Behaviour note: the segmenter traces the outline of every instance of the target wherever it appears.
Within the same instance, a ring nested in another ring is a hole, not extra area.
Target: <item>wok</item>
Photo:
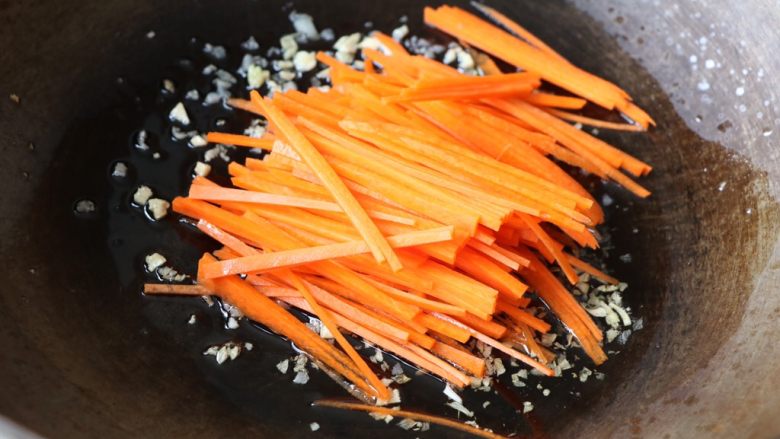
[[[106,190],[109,163],[128,149],[127,140],[143,118],[141,104],[132,104],[143,90],[154,89],[177,56],[192,50],[191,38],[234,46],[251,34],[267,46],[290,28],[280,2],[243,0],[233,2],[120,0],[12,2],[0,1],[0,151],[0,390],[0,436],[41,437],[295,437],[310,434],[325,437],[397,437],[405,433],[364,416],[310,408],[307,403],[321,396],[342,395],[336,385],[320,377],[301,391],[273,374],[273,364],[289,352],[286,343],[243,326],[238,332],[259,346],[240,366],[222,370],[202,360],[203,347],[224,335],[216,318],[190,328],[184,322],[191,313],[209,313],[204,304],[171,299],[144,300],[131,280],[141,265],[121,249],[173,244],[184,238],[173,232],[151,231],[158,243],[142,237],[123,237],[105,221],[116,208]],[[768,438],[780,435],[780,345],[776,340],[780,322],[780,255],[778,249],[780,158],[777,153],[779,62],[773,51],[779,44],[780,7],[765,0],[692,2],[583,0],[542,2],[494,0],[491,4],[521,22],[577,64],[622,85],[659,123],[648,135],[601,134],[656,167],[645,183],[654,192],[650,200],[638,201],[609,185],[604,190],[615,199],[607,229],[615,248],[606,261],[631,285],[629,300],[645,326],[605,368],[607,381],[583,389],[581,398],[566,398],[564,387],[523,421],[532,428],[519,431],[540,437],[743,437]],[[401,14],[419,23],[422,4],[414,1],[366,2],[295,1],[294,8],[314,15],[317,25],[347,32],[370,20],[380,29],[392,29]],[[96,200],[99,212],[92,218],[75,218],[72,203],[84,197]],[[521,416],[508,409],[497,427],[510,433]],[[312,420],[323,426],[316,434],[308,429]],[[454,435],[435,428],[428,437]],[[618,259],[624,252],[633,255],[630,264]],[[191,254],[177,255],[184,267]],[[6,98],[18,94],[20,104]]]

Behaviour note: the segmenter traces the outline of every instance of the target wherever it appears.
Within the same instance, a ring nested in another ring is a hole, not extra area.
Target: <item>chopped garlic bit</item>
[[[294,377],[293,382],[295,384],[302,384],[300,385],[306,384],[309,380],[309,376],[308,371],[304,370],[297,372],[296,376]]]
[[[446,405],[467,416],[468,417],[472,417],[474,416],[474,412],[466,408],[462,403],[455,401],[451,401],[447,403],[446,404]]]
[[[525,370],[521,370],[521,371],[511,375],[510,376],[512,383],[515,387],[524,387],[527,385],[522,381],[522,377],[520,373],[521,372]]]
[[[247,83],[249,89],[256,89],[261,87],[270,77],[270,72],[264,69],[258,65],[252,64],[254,65],[250,65],[247,71]]]
[[[194,171],[195,175],[199,176],[200,177],[205,177],[210,173],[212,168],[209,164],[198,161],[195,166]]]
[[[190,125],[190,119],[182,102],[178,102],[169,113],[169,118],[173,121],[178,122],[184,125]]]
[[[117,162],[114,166],[112,172],[112,176],[118,178],[123,178],[127,177],[128,170],[128,166],[125,163],[121,162]]]
[[[296,34],[286,34],[280,38],[280,46],[282,51],[282,55],[285,60],[289,60],[293,58],[295,54],[298,50],[298,46],[297,42],[295,38]]]
[[[242,345],[231,341],[229,341],[221,345],[216,345],[209,347],[205,352],[204,350],[203,355],[211,355],[215,356],[216,362],[221,365],[222,364],[229,359],[234,360],[240,355],[243,349]]]
[[[361,39],[361,34],[356,32],[352,34],[343,36],[339,38],[333,46],[334,49],[338,52],[346,52],[354,54],[357,50],[357,46]]]
[[[579,375],[579,379],[582,383],[586,382],[593,372],[589,369],[587,367],[583,367],[580,372]]]
[[[320,38],[325,41],[333,41],[335,38],[335,34],[332,28],[324,28],[320,33]]]
[[[375,354],[370,357],[369,358],[370,361],[376,364],[383,362],[383,353],[379,349],[375,349]]]
[[[316,422],[313,422],[309,424],[311,432],[312,431],[316,431],[320,429],[320,425]]]
[[[93,201],[84,199],[77,202],[75,207],[75,211],[80,214],[86,214],[94,212],[96,210],[96,206]]]
[[[145,130],[140,130],[137,135],[135,141],[134,145],[137,149],[142,151],[146,151],[150,149],[150,147],[147,142],[148,134]]]
[[[231,330],[236,329],[239,327],[239,324],[237,320],[233,317],[229,317],[226,324],[226,327]]]
[[[192,325],[196,323],[197,322],[196,315],[194,314],[192,314],[189,319],[187,323],[190,325]]]
[[[249,127],[244,130],[244,134],[250,137],[256,138],[260,138],[264,136],[266,129],[264,123],[261,119],[253,119],[250,123]]]
[[[401,41],[402,40],[408,35],[409,31],[408,25],[404,24],[403,25],[396,28],[392,31],[392,38],[397,41]]]
[[[163,88],[166,92],[171,94],[175,93],[175,86],[174,82],[170,79],[165,78],[167,79],[163,79]]]
[[[207,146],[208,142],[205,137],[199,134],[196,135],[190,138],[189,143],[190,146],[195,148],[200,147]]]
[[[461,396],[454,391],[451,386],[447,383],[443,391],[444,394],[451,400],[461,403],[463,402]]]
[[[222,60],[222,59],[226,58],[227,54],[225,48],[222,46],[216,46],[209,43],[205,43],[203,50],[204,53],[218,60]]]
[[[377,38],[369,36],[365,36],[358,45],[358,49],[367,49],[378,50],[386,53],[387,50]]]
[[[219,158],[226,162],[230,161],[230,157],[228,154],[228,149],[225,145],[219,144],[214,147],[204,152],[204,161],[208,163],[217,158]]]
[[[180,282],[186,280],[189,276],[185,274],[181,274],[172,267],[164,266],[156,270],[157,275],[163,280],[170,282]]]
[[[160,254],[155,252],[155,253],[145,256],[145,265],[148,272],[153,272],[167,262],[166,258]]]
[[[534,405],[529,401],[525,401],[524,403],[523,401],[523,412],[524,414],[530,412],[534,409]]]
[[[148,200],[147,207],[152,216],[154,220],[159,220],[163,218],[167,215],[170,204],[168,201],[158,198],[153,198]]]
[[[276,367],[282,374],[286,374],[288,370],[290,361],[288,360],[290,359],[286,359],[279,362],[276,366]]]
[[[133,202],[137,205],[141,206],[145,206],[150,198],[154,195],[152,191],[148,186],[142,185],[138,187],[133,196]]]
[[[290,21],[291,21],[296,32],[307,40],[313,41],[319,39],[320,35],[317,30],[310,15],[293,11],[289,16]]]
[[[281,80],[285,81],[290,81],[295,80],[296,76],[295,72],[286,70],[281,70],[278,75]]]
[[[255,40],[254,36],[250,36],[248,39],[241,43],[241,47],[245,50],[250,51],[258,50],[260,46],[256,39]]]
[[[294,55],[293,61],[295,69],[299,72],[307,72],[312,70],[316,67],[317,63],[316,56],[314,52],[310,51],[299,51]]]

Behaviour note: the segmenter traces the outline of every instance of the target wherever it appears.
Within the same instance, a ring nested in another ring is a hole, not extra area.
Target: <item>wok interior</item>
[[[169,331],[164,328],[185,324],[174,319],[200,308],[176,300],[142,301],[136,291],[122,290],[122,280],[138,267],[117,268],[109,256],[104,223],[74,219],[69,206],[80,196],[99,196],[106,183],[105,167],[126,146],[126,134],[137,128],[132,114],[123,114],[132,85],[154,87],[176,55],[190,50],[189,36],[234,47],[251,33],[264,45],[272,44],[289,26],[278,3],[164,2],[115,0],[92,5],[44,1],[31,5],[4,5],[0,10],[16,39],[6,55],[14,64],[4,63],[4,77],[24,99],[21,108],[5,107],[1,131],[10,137],[5,159],[32,178],[26,181],[18,172],[1,173],[3,198],[17,206],[2,222],[2,265],[8,274],[0,298],[4,316],[0,321],[0,341],[4,354],[0,362],[0,412],[48,437],[225,436],[239,434],[270,437],[306,434],[311,410],[305,404],[321,394],[339,394],[326,379],[300,393],[289,393],[290,384],[271,374],[276,357],[288,350],[285,342],[266,336],[252,369],[229,377],[196,361],[210,328]],[[777,236],[778,206],[766,196],[767,178],[748,163],[690,132],[652,78],[589,19],[566,4],[498,1],[491,4],[521,21],[578,65],[623,85],[656,120],[659,127],[646,135],[601,135],[656,167],[645,183],[654,193],[649,200],[638,200],[608,184],[606,190],[615,201],[605,229],[615,246],[606,261],[630,286],[627,299],[644,324],[621,353],[604,366],[609,383],[549,413],[542,409],[530,419],[534,431],[566,438],[587,432],[599,438],[626,430],[636,434],[652,431],[654,423],[673,418],[677,406],[698,404],[696,398],[674,390],[720,360],[716,353],[740,322],[756,276],[766,265]],[[378,28],[391,29],[400,14],[419,22],[420,4],[402,0],[378,7],[360,3],[301,1],[294,6],[313,15],[316,23],[340,30],[357,29],[369,18]],[[328,413],[324,436],[396,437],[400,430],[383,426],[365,416]],[[106,120],[126,120],[116,128],[116,142],[101,149],[96,145],[113,137],[93,138],[88,128]],[[669,401],[663,410],[646,410],[662,398]],[[267,400],[259,413],[254,404],[258,397]],[[32,140],[38,146],[33,153],[23,146]],[[153,41],[144,38],[149,29],[157,33]],[[630,264],[619,260],[624,253],[632,256]],[[725,191],[716,190],[722,181],[729,182]],[[128,78],[120,87],[114,81],[119,77]],[[555,30],[564,26],[571,31],[563,34]]]

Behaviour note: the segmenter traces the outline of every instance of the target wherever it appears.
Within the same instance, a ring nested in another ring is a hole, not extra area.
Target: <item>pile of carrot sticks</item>
[[[265,117],[269,128],[262,139],[227,133],[208,133],[208,141],[268,150],[263,158],[229,163],[232,187],[222,187],[203,177],[194,178],[188,196],[173,200],[174,211],[196,220],[198,228],[223,246],[199,260],[197,295],[206,290],[241,309],[245,315],[287,338],[377,401],[387,401],[391,392],[342,334],[351,333],[460,388],[486,373],[485,361],[466,345],[473,338],[550,376],[553,353],[535,341],[552,326],[527,310],[533,291],[572,334],[595,364],[603,363],[602,332],[564,284],[578,283],[578,271],[612,284],[617,281],[574,256],[577,250],[599,246],[591,229],[603,221],[603,212],[592,196],[557,164],[563,162],[619,184],[642,198],[650,193],[632,179],[649,173],[651,166],[569,124],[568,120],[629,131],[643,131],[654,122],[617,86],[577,68],[517,24],[492,9],[482,9],[505,30],[458,8],[445,6],[424,11],[426,23],[483,52],[518,68],[518,72],[502,73],[488,55],[479,57],[484,76],[469,76],[436,61],[408,53],[401,44],[381,33],[373,33],[382,50],[362,49],[365,68],[359,71],[321,52],[317,59],[329,67],[332,88],[328,90],[289,91],[264,98],[254,90],[248,100],[232,99],[231,106]],[[620,112],[633,123],[607,123],[571,113],[590,103]],[[288,312],[291,307],[316,315],[336,340],[332,345]],[[540,91],[546,82],[570,94]]]

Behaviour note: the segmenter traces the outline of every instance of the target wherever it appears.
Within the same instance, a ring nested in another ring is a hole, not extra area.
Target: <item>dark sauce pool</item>
[[[217,105],[204,108],[183,99],[184,93],[195,87],[203,97],[211,88],[210,80],[201,75],[201,68],[212,63],[233,73],[240,62],[239,43],[250,35],[252,27],[243,32],[203,27],[202,39],[190,39],[191,34],[183,33],[166,37],[167,58],[150,60],[149,69],[136,69],[132,74],[118,80],[107,105],[77,119],[64,138],[52,172],[51,200],[60,200],[69,210],[77,200],[90,199],[98,205],[95,214],[64,217],[62,225],[84,257],[103,273],[94,277],[104,283],[100,297],[89,294],[94,284],[81,295],[85,315],[104,309],[116,313],[116,320],[127,328],[143,362],[171,368],[170,373],[192,386],[194,398],[208,398],[205,407],[227,403],[237,422],[255,423],[268,431],[284,431],[290,436],[308,433],[308,423],[317,421],[322,427],[318,434],[386,437],[419,436],[461,437],[455,433],[434,427],[427,433],[409,432],[384,426],[362,414],[339,413],[329,409],[309,408],[309,403],[319,398],[346,397],[345,392],[324,374],[313,372],[308,385],[293,385],[291,374],[281,375],[274,366],[292,354],[289,343],[244,320],[238,330],[227,330],[219,307],[209,307],[200,299],[141,296],[141,284],[155,279],[143,269],[143,257],[157,250],[168,258],[168,264],[185,273],[195,273],[195,262],[203,251],[214,249],[213,243],[182,223],[173,212],[161,221],[152,223],[144,212],[131,205],[132,194],[140,183],[152,187],[155,195],[168,200],[187,191],[194,164],[209,147],[193,149],[171,137],[167,113],[176,102],[185,101],[193,125],[201,131],[214,130],[240,132],[249,124],[250,116]],[[652,217],[661,207],[638,200],[610,184],[587,181],[597,195],[608,194],[615,202],[606,208],[607,222],[602,231],[609,251],[592,254],[590,260],[608,268],[616,276],[630,284],[623,301],[646,325],[624,346],[612,343],[605,350],[626,351],[613,356],[598,370],[606,373],[606,379],[581,383],[569,373],[558,379],[529,377],[526,388],[513,387],[509,378],[512,368],[498,380],[495,393],[464,391],[464,405],[475,411],[478,424],[501,433],[541,436],[557,431],[562,423],[615,395],[634,363],[651,345],[659,311],[663,304],[656,289],[666,274],[662,255],[642,254],[647,242],[659,233],[635,222],[637,216]],[[375,28],[388,32],[398,25],[398,17],[406,12],[413,35],[440,38],[420,26],[420,5],[406,4],[391,16],[372,14],[368,6],[356,6],[355,13],[333,20],[331,14],[314,4],[299,10],[313,14],[318,28],[333,27],[337,35],[366,30],[362,22],[372,20]],[[417,376],[407,368],[414,381],[401,387],[404,408],[456,417],[456,411],[444,407],[443,383],[429,376]],[[645,136],[614,134],[600,136],[654,164],[652,145],[660,139],[652,133]],[[255,348],[232,361],[217,366],[213,357],[201,354],[209,346],[230,340],[251,341]],[[561,43],[562,52],[577,63],[599,74],[598,51],[574,45],[578,40],[569,38]],[[543,37],[549,36],[544,24],[557,16],[555,8],[529,4],[526,25]],[[268,11],[285,23],[272,31],[264,28],[253,34],[260,42],[262,54],[290,29],[283,15]],[[228,58],[218,62],[201,53],[203,42],[227,46]],[[655,84],[645,85],[645,100],[667,110],[670,106]],[[149,132],[152,151],[143,154],[131,145],[140,128]],[[119,181],[110,174],[117,160],[129,165],[128,177]],[[243,13],[226,8],[215,12],[214,20],[232,20]],[[216,158],[211,177],[226,175],[224,162]],[[161,80],[170,78],[177,88],[173,95],[162,90]],[[536,409],[522,415],[522,401],[532,401]],[[241,161],[246,149],[229,152],[233,159]],[[537,383],[550,390],[550,396],[542,396]],[[575,371],[590,364],[585,360],[575,363]],[[232,94],[241,95],[241,79]],[[198,324],[186,324],[193,313]],[[631,263],[619,258],[631,253]],[[717,147],[702,143],[696,146],[713,149]],[[482,409],[483,402],[491,401],[487,410]],[[114,329],[108,333],[116,336],[122,332]],[[641,269],[652,265],[652,274]],[[652,191],[654,178],[646,181]]]

